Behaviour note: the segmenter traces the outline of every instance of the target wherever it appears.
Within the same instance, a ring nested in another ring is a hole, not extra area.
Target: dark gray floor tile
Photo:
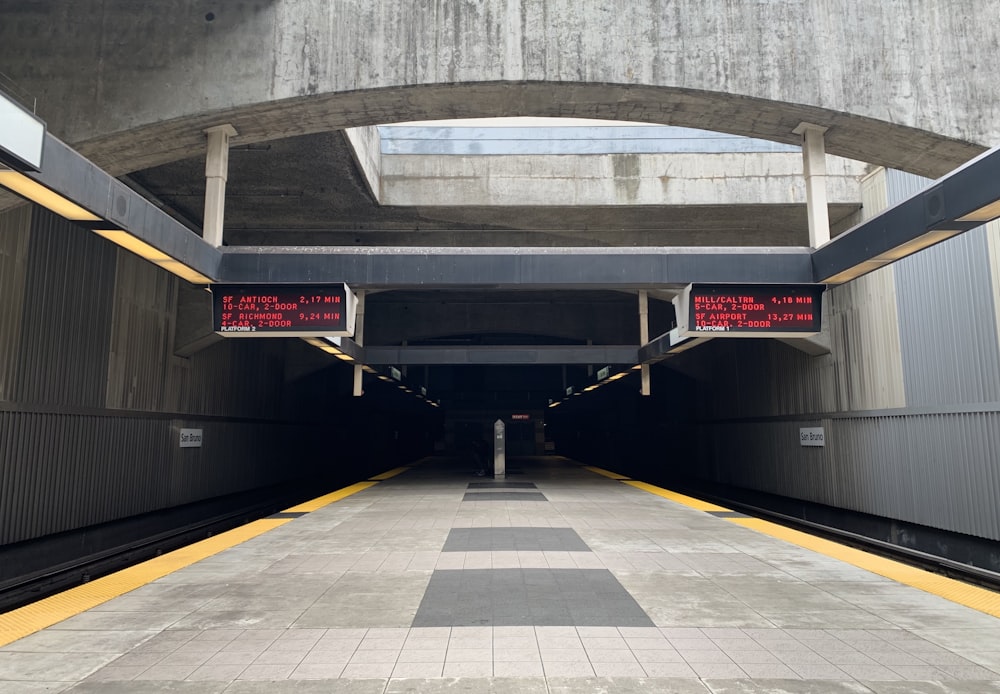
[[[446,552],[489,551],[591,551],[575,530],[568,528],[547,528],[513,527],[511,528],[456,528],[451,530],[442,550]]]
[[[525,492],[503,491],[497,491],[495,492],[468,492],[463,496],[463,501],[547,501],[547,498],[540,492]]]
[[[500,480],[492,481],[470,482],[467,489],[535,489],[536,485],[532,482],[515,482]]]
[[[602,569],[485,569],[481,570],[439,570],[434,572],[412,623],[412,627],[474,626],[654,626],[651,620],[609,571]]]

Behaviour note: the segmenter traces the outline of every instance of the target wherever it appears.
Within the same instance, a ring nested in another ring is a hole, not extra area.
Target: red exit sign
[[[511,414],[511,421],[530,421],[531,417],[530,414],[525,414]]]
[[[691,284],[675,300],[679,330],[685,336],[722,337],[803,337],[819,333],[822,327],[822,303],[823,285],[717,285]]]

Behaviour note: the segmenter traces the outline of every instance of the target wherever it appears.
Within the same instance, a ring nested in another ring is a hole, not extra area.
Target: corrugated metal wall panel
[[[989,261],[991,272],[992,293],[994,298],[994,319],[997,325],[997,344],[1000,349],[1000,220],[994,220],[986,225],[984,232],[987,242]]]
[[[897,302],[893,266],[888,266],[827,292],[828,308],[826,314],[831,341],[832,358],[835,381],[836,407],[828,409],[812,411],[843,411],[881,409],[904,406],[905,393],[897,312]]]
[[[186,359],[172,356],[177,282],[173,276],[40,208],[26,208],[0,216],[0,326],[16,326],[0,334],[0,376],[8,383],[0,416],[0,545],[293,479],[312,465],[308,459],[289,457],[290,424],[281,421],[285,348],[281,340],[227,340]],[[180,450],[177,438],[180,425],[204,429],[204,448]],[[21,286],[30,310],[22,317]]]
[[[291,425],[264,425],[258,422],[179,420],[115,415],[83,415],[0,411],[0,454],[5,462],[0,468],[0,490],[4,503],[0,505],[0,544],[6,544],[65,530],[295,479],[308,467],[308,462],[290,457],[285,443]],[[180,426],[204,429],[204,448],[181,449],[176,438]]]
[[[829,292],[827,305],[832,355],[802,360],[756,342],[723,344],[722,339],[687,353],[692,371],[708,381],[701,396],[703,460],[692,472],[717,481],[989,538],[1000,541],[1000,407],[1000,326],[998,320],[1000,229],[975,230]],[[912,195],[927,186],[928,180],[891,171],[875,174],[862,184],[866,216]],[[825,426],[827,443],[825,448],[800,447],[797,434],[801,426]],[[808,391],[814,388],[827,392],[826,397]]]
[[[163,411],[165,406],[166,381],[172,356],[173,326],[176,304],[176,278],[130,253],[120,251],[118,255],[114,304],[114,317],[108,373],[107,406],[111,408],[150,411]]]
[[[93,234],[37,207],[34,211],[25,282],[25,305],[15,386],[10,395],[11,400],[37,403],[56,402],[75,405],[102,406],[105,400],[108,343],[112,317],[111,302],[115,273],[115,247]]]
[[[17,360],[18,346],[20,342],[26,261],[31,221],[31,206],[23,205],[15,209],[0,214],[0,299],[0,383],[0,401],[9,400],[13,384]]]
[[[993,281],[986,230],[981,228],[966,233],[906,258],[896,264],[896,281],[899,300],[899,320],[907,401],[911,407],[1000,401],[1000,346],[997,341],[998,330]],[[929,180],[891,170],[887,176],[890,203],[895,204],[925,187]]]
[[[715,468],[715,481],[770,492],[1000,541],[1000,522],[995,503],[1000,496],[1000,470],[992,464],[977,469],[965,460],[1000,460],[1000,412],[983,412],[791,420],[768,422],[705,423],[701,435],[713,443],[715,460],[732,462]],[[805,426],[824,426],[827,446],[820,448],[801,447],[798,443],[798,428]]]
[[[157,422],[135,418],[14,412],[0,412],[0,438],[9,454],[4,466],[3,497],[6,502],[0,510],[0,543],[7,543],[126,516],[162,506],[166,498],[162,472],[166,469],[165,436],[156,437]]]

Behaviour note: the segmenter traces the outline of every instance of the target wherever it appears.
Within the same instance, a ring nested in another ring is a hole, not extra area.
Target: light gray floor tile
[[[520,479],[536,488],[494,485],[469,487],[478,480],[420,468],[316,512],[0,650],[0,692],[14,668],[27,668],[35,680],[21,688],[70,687],[76,680],[54,683],[51,671],[84,680],[75,691],[220,692],[442,692],[456,684],[487,692],[677,692],[900,693],[1000,693],[1000,656],[985,644],[1000,642],[1000,621],[847,565],[573,467]],[[418,615],[426,598],[442,612],[484,617],[421,625]],[[434,579],[452,572],[465,576],[446,591],[432,591]],[[642,625],[618,620],[627,599],[643,617]],[[495,581],[504,571],[517,578],[497,593]],[[540,495],[549,502],[519,501],[519,492]]]

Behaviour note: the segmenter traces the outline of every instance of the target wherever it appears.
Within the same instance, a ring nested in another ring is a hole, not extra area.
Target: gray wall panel
[[[103,406],[106,383],[106,358],[112,317],[110,300],[115,278],[116,249],[98,237],[37,206],[32,216],[32,227],[25,283],[25,308],[23,314],[17,371],[16,385],[9,399],[27,402],[58,402],[76,405]]]
[[[20,342],[24,285],[24,276],[30,232],[31,206],[23,205],[16,209],[0,214],[0,401],[9,399],[16,372],[18,348]]]
[[[832,354],[811,359],[770,342],[717,340],[677,358],[704,382],[699,407],[702,431],[701,462],[690,473],[707,479],[983,537],[1000,541],[1000,377],[1000,348],[996,302],[1000,284],[994,262],[997,231],[979,228],[828,292],[827,316]],[[924,189],[929,181],[894,171],[865,180],[866,216]],[[797,437],[799,426],[825,426],[827,443],[825,448],[802,448]]]
[[[997,324],[986,230],[981,227],[918,253],[897,263],[896,276],[904,374],[908,404],[912,406],[1000,401],[1000,350],[997,343]],[[895,204],[925,187],[929,180],[899,172],[888,172],[889,204]]]
[[[138,419],[43,413],[0,412],[0,438],[11,455],[4,463],[4,503],[0,516],[0,543],[7,543],[126,516],[161,506],[164,500],[162,473],[165,466],[163,439],[155,436],[156,422]]]
[[[1000,411],[919,415],[838,417],[765,422],[719,422],[703,425],[702,435],[713,442],[714,460],[722,462],[713,468],[715,481],[946,529],[990,539],[1000,539],[1000,520],[996,512],[996,499],[1000,497],[1000,474],[995,464],[979,468],[967,462],[971,460],[994,461],[1000,459]],[[804,426],[824,426],[828,445],[821,449],[798,445],[798,428]]]
[[[303,430],[282,420],[285,340],[227,340],[185,359],[173,356],[177,278],[40,208],[23,207],[0,218],[0,329],[0,355],[0,545],[301,478],[313,463],[288,444]],[[205,445],[197,449],[179,449],[178,428],[203,428]]]

